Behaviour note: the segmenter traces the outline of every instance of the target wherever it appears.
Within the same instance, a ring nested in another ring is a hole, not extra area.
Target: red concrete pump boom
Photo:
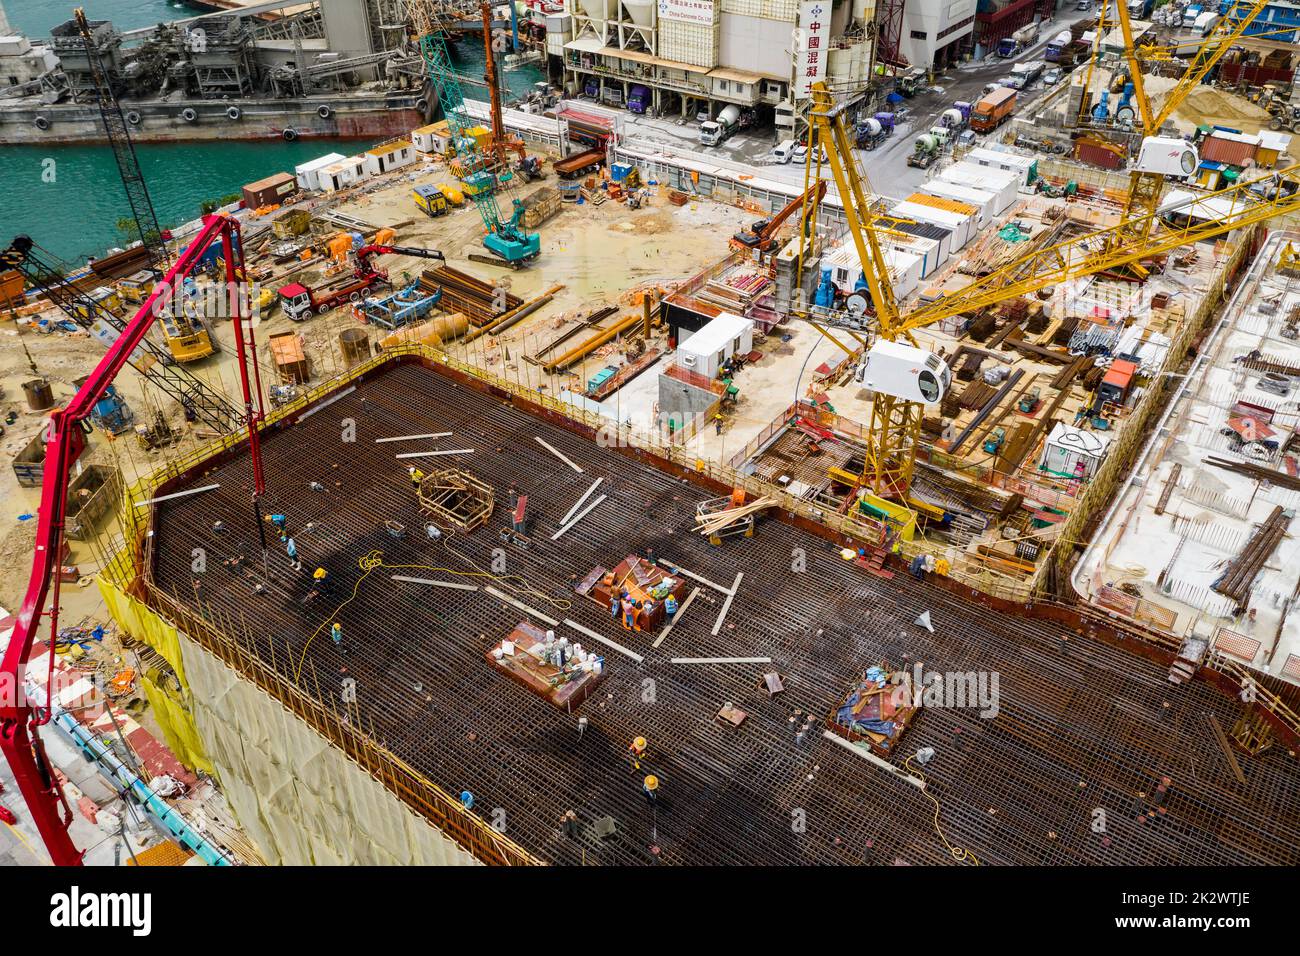
[[[55,865],[80,865],[83,857],[67,833],[73,815],[48,761],[36,729],[52,720],[49,700],[35,707],[25,698],[23,674],[49,598],[49,635],[57,635],[60,586],[58,568],[64,540],[64,524],[71,467],[85,449],[87,420],[95,405],[143,339],[165,302],[214,241],[221,240],[238,356],[241,387],[254,474],[253,509],[260,513],[260,496],[265,492],[258,427],[263,417],[252,330],[245,335],[237,277],[244,275],[238,222],[225,216],[208,216],[198,234],[157,285],[66,407],[52,412],[46,431],[47,450],[32,572],[12,636],[0,666],[0,745],[43,840]],[[0,256],[0,266],[19,264],[34,244],[21,235]],[[46,688],[53,689],[53,653]]]

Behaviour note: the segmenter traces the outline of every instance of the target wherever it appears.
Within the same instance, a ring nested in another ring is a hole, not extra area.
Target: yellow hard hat
[[[633,748],[640,750],[647,748],[647,740],[643,736],[639,736],[633,740]]]
[[[657,789],[659,782],[655,775],[647,775],[644,780],[644,786],[646,790],[652,792]]]
[[[333,628],[341,630],[341,626],[338,622],[334,622],[332,625]]]
[[[326,572],[324,568],[319,567],[314,571],[313,577],[318,580],[323,578],[326,576]]]

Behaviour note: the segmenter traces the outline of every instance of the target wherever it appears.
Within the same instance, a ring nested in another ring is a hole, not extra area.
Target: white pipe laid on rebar
[[[353,385],[321,402],[300,415],[297,420],[300,423],[313,415],[350,394],[356,391],[356,386]]]
[[[391,580],[396,581],[448,588],[471,591],[477,591],[479,586],[467,584],[414,577],[398,575],[392,575]]]
[[[384,443],[424,439],[429,439],[452,436],[453,432],[440,432],[438,433],[430,433],[411,435],[387,437],[375,439],[375,443]]]
[[[869,750],[858,746],[853,743],[829,730],[823,730],[822,736],[826,739],[841,746],[860,757],[888,772],[901,780],[905,781],[920,789],[924,790],[926,786],[924,781],[902,770],[877,756]]]
[[[719,658],[671,658],[669,663],[676,664],[699,665],[718,664],[770,664],[773,660],[769,657],[721,657]]]
[[[692,579],[713,589],[725,595],[730,593],[727,588],[697,574],[687,570],[667,559],[661,557],[656,559],[656,565],[662,567],[673,575],[679,574]]]
[[[535,436],[535,440],[578,473],[583,473],[583,468],[576,464],[548,442],[539,436]]]
[[[743,572],[738,573],[734,583],[730,591],[726,592],[727,595],[722,608],[712,630],[712,636],[718,636],[725,618],[737,592],[743,576]]]
[[[213,483],[209,485],[156,497],[136,502],[135,506],[140,507],[149,505],[155,503],[178,498],[185,497],[219,488],[221,485]]]
[[[559,621],[545,615],[505,594],[492,586],[484,586],[483,590],[491,595],[544,622],[552,627],[558,626]]]
[[[565,619],[563,623],[582,634],[605,645],[639,663],[643,662],[644,658],[635,652],[569,619]]]
[[[567,524],[574,514],[603,481],[603,477],[596,479],[594,483],[588,488],[561,520],[561,526]]]
[[[607,499],[607,496],[602,494],[585,507],[583,510],[551,536],[552,541],[556,540],[579,522],[598,505]]]
[[[457,449],[441,451],[428,451],[396,454],[394,458],[401,459],[405,459],[423,457],[433,457],[466,454],[470,454],[476,451],[472,448],[466,449]]]
[[[664,641],[672,630],[676,623],[680,620],[694,599],[699,593],[700,589],[696,587],[690,593],[680,607],[668,625],[653,643],[653,647],[658,648]]]

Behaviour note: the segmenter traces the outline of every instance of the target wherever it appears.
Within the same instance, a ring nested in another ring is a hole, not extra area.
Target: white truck
[[[720,144],[732,134],[738,128],[741,114],[739,106],[730,105],[721,110],[714,120],[702,122],[699,131],[699,140],[702,145],[709,146],[715,146]]]
[[[1015,64],[1012,69],[1011,76],[1011,87],[1017,90],[1024,90],[1036,80],[1046,70],[1046,62],[1042,60],[1031,60]]]

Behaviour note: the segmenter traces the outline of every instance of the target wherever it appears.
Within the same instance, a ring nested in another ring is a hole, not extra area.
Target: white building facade
[[[565,85],[570,96],[585,96],[612,106],[661,115],[712,116],[732,104],[764,122],[795,114],[796,75],[809,51],[797,48],[796,28],[815,20],[825,40],[819,42],[818,67],[841,88],[859,82],[864,88],[871,73],[873,44],[866,27],[875,17],[875,0],[825,0],[811,3],[800,0],[565,0],[565,17],[548,20],[550,47],[562,49]],[[556,29],[566,29],[571,35],[555,36]]]
[[[974,34],[977,0],[907,0],[904,12],[900,49],[912,66],[925,68],[940,67],[956,62],[956,53],[964,47],[962,41]]]

